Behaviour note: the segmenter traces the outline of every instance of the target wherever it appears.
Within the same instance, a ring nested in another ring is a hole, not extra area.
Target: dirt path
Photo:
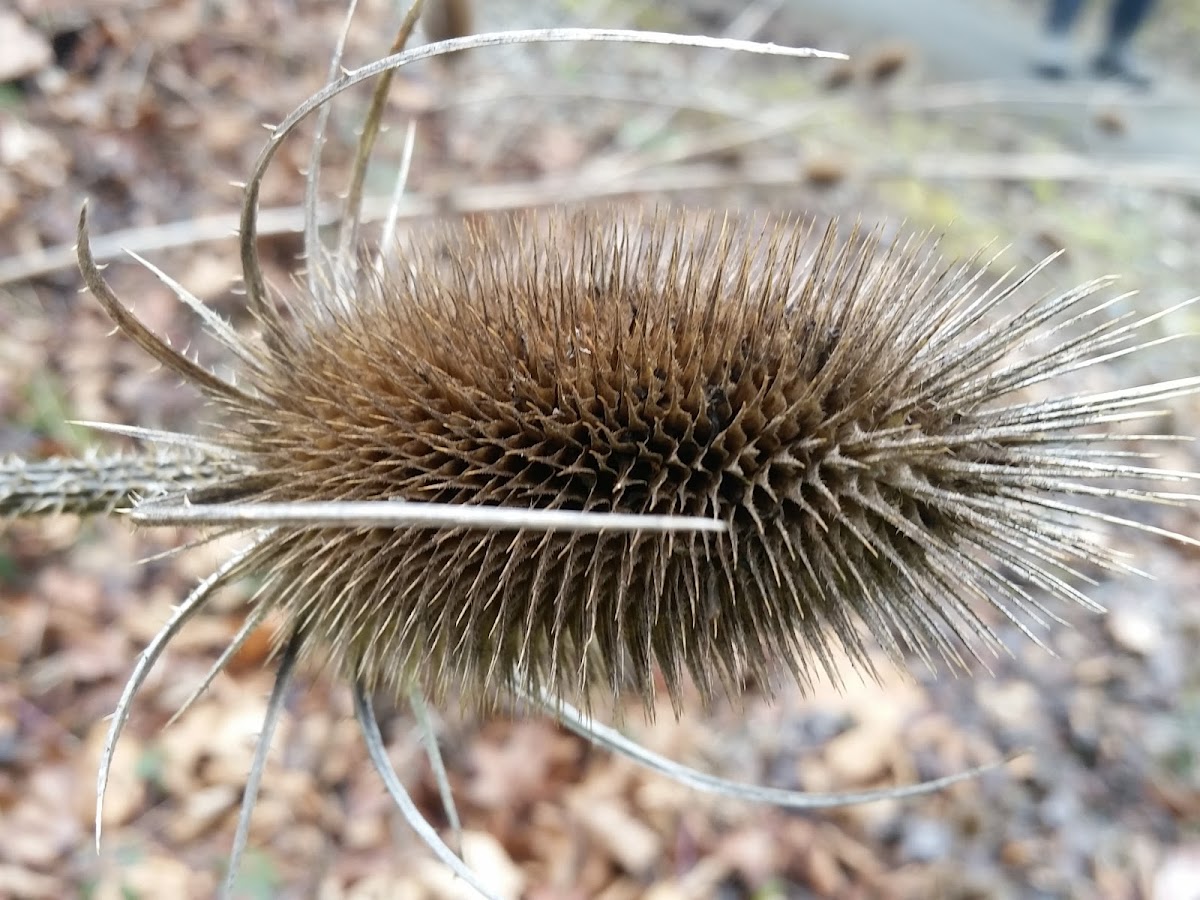
[[[990,0],[904,0],[790,0],[795,26],[810,34],[827,34],[841,43],[833,48],[861,54],[880,40],[899,40],[917,49],[923,74],[929,82],[1001,82],[1020,89],[1025,98],[1004,107],[1004,114],[1017,115],[1034,125],[1060,131],[1071,145],[1092,152],[1128,158],[1200,164],[1200,86],[1166,69],[1168,64],[1157,58],[1150,60],[1154,72],[1161,76],[1152,91],[1141,93],[1081,78],[1058,86],[1039,81],[1030,75],[1030,58],[1039,46],[1038,20],[1011,6]],[[1100,134],[1096,126],[1097,112],[1116,112],[1125,123],[1124,134]],[[1075,43],[1082,59],[1092,50],[1086,28]],[[1169,7],[1158,15],[1170,15]]]

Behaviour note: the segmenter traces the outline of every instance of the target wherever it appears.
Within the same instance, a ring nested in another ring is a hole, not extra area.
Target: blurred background
[[[416,65],[397,78],[366,205],[376,219],[387,206],[408,120],[418,128],[404,219],[588,199],[774,211],[867,224],[889,236],[931,232],[948,258],[981,255],[998,274],[1065,250],[1037,282],[1047,292],[1115,272],[1130,295],[1112,311],[1153,313],[1200,292],[1200,1],[1157,4],[1125,47],[1129,69],[1099,77],[1094,64],[1108,37],[1109,2],[1085,3],[1067,35],[1047,33],[1047,7],[1036,0],[678,0],[670,5],[603,0],[476,0],[476,30],[569,24],[703,32],[845,51],[851,61],[783,60],[675,48],[555,45],[476,50],[449,64]],[[1200,898],[1200,554],[1143,534],[1105,534],[1152,578],[1116,580],[1089,570],[1106,617],[1068,608],[1041,648],[994,621],[1013,653],[970,679],[916,669],[864,684],[855,674],[806,698],[782,683],[776,696],[644,723],[633,709],[624,727],[653,750],[730,777],[808,791],[864,789],[946,775],[1026,747],[1029,753],[1000,770],[924,799],[802,814],[710,799],[612,758],[543,720],[443,716],[439,729],[475,868],[507,895],[535,898]],[[142,252],[241,328],[251,326],[236,292],[238,187],[266,138],[258,123],[276,123],[323,82],[345,8],[316,0],[12,0],[0,9],[0,453],[35,458],[121,444],[67,423],[74,418],[190,430],[206,416],[195,393],[158,374],[80,289],[71,249],[80,203],[90,197],[94,236],[116,290],[150,326],[219,368],[228,364],[172,295],[119,251]],[[186,717],[162,727],[243,621],[249,588],[231,590],[177,640],[140,697],[116,760],[99,856],[91,839],[95,771],[107,720],[136,656],[179,600],[228,551],[227,543],[156,559],[196,535],[58,518],[0,524],[0,898],[211,897],[222,871],[271,676],[269,620]],[[345,688],[312,673],[290,699],[255,814],[240,897],[455,898],[460,890],[394,815],[361,745]],[[262,194],[265,266],[278,286],[296,271],[307,146],[303,132],[280,153]],[[1200,337],[1081,373],[1071,390],[1100,390],[1197,374]],[[368,93],[350,92],[336,103],[322,168],[322,197],[335,209]],[[391,757],[433,822],[444,822],[412,722],[387,715]],[[346,54],[351,67],[382,55],[402,12],[398,3],[362,0]],[[1181,400],[1141,430],[1195,436],[1200,400]],[[1193,444],[1155,444],[1163,468],[1200,470]],[[1198,536],[1196,506],[1159,510],[1152,524]],[[1147,337],[1200,330],[1194,310],[1155,322]]]

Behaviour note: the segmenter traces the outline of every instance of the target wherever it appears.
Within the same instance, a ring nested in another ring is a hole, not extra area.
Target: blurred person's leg
[[[1112,6],[1107,42],[1093,62],[1093,69],[1098,75],[1121,79],[1140,87],[1149,86],[1150,77],[1141,70],[1132,57],[1130,47],[1134,35],[1144,22],[1155,5],[1155,0],[1115,0]]]
[[[1084,0],[1050,0],[1046,22],[1046,31],[1050,34],[1055,34],[1064,36],[1070,31],[1076,20],[1082,7]]]
[[[1034,70],[1039,76],[1050,79],[1064,79],[1070,74],[1071,64],[1070,32],[1082,8],[1084,0],[1051,0],[1048,6],[1042,47],[1034,62]]]

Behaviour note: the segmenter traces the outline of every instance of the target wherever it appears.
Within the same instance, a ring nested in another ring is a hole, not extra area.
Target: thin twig
[[[429,217],[448,208],[463,214],[494,211],[644,194],[667,194],[749,187],[795,186],[802,181],[803,160],[797,157],[756,160],[752,170],[736,171],[713,165],[682,166],[617,180],[583,180],[573,176],[455,189],[448,205],[442,196],[408,194],[394,207],[398,221]],[[867,182],[920,178],[938,181],[1032,180],[1108,184],[1200,197],[1200,172],[1186,165],[1158,163],[1117,163],[1093,160],[1076,154],[927,154],[908,161],[898,160],[877,164],[854,175]],[[119,259],[128,249],[145,254],[229,239],[237,231],[238,213],[226,213],[166,224],[115,231],[95,238],[90,249],[97,262]],[[38,252],[0,260],[0,286],[26,281],[75,266],[74,245],[60,245]],[[262,210],[257,231],[260,237],[299,233],[305,228],[303,206],[285,206]],[[370,196],[363,201],[362,222],[384,220],[394,201],[390,196]],[[338,205],[330,203],[318,208],[321,226],[340,222]]]

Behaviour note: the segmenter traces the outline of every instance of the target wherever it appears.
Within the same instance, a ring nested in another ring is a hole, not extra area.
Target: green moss
[[[262,853],[251,850],[246,853],[241,862],[234,885],[233,896],[243,900],[270,900],[278,896],[280,886],[282,882],[278,869],[270,858]]]
[[[24,96],[20,90],[13,84],[9,83],[0,83],[0,110],[17,110],[23,107],[24,103]]]
[[[163,773],[165,762],[165,754],[160,747],[155,746],[146,749],[141,755],[137,761],[135,770],[138,777],[144,781],[156,786],[161,787]]]
[[[943,256],[949,259],[967,258],[975,255],[984,247],[992,247],[999,252],[1011,238],[993,217],[978,214],[961,202],[959,197],[950,189],[933,186],[914,178],[883,184],[881,194],[887,204],[904,216],[912,231],[928,232],[937,239]],[[1003,269],[1018,261],[1009,258],[1010,254],[1002,253],[995,263]]]
[[[46,371],[40,371],[25,386],[23,423],[32,430],[49,438],[73,451],[80,451],[89,444],[88,430],[70,423],[73,417],[66,399],[66,392],[56,377]]]

